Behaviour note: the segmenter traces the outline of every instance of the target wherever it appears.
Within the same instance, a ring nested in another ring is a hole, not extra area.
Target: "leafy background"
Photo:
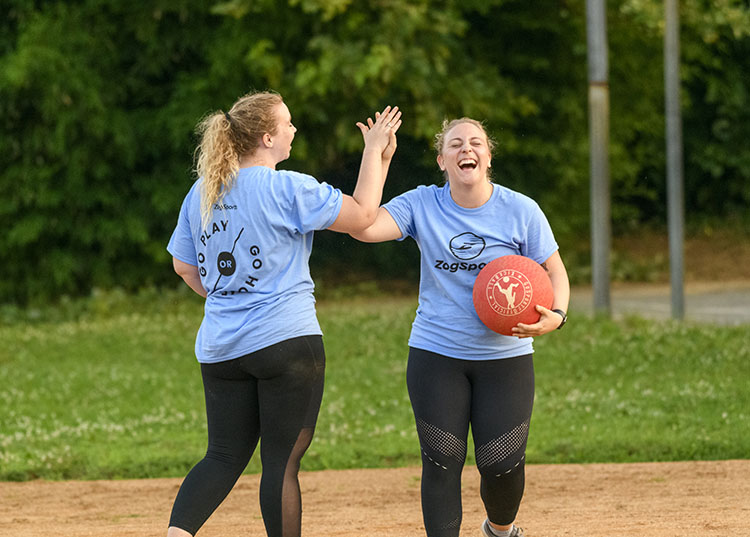
[[[405,111],[398,152],[386,188],[385,199],[418,185],[441,182],[430,141],[444,118],[466,115],[482,119],[499,145],[493,160],[497,181],[535,198],[547,213],[575,277],[587,278],[589,217],[585,3],[562,0],[421,0],[237,0],[222,2],[193,0],[124,2],[109,0],[51,1],[3,0],[0,24],[0,251],[5,276],[0,281],[0,303],[25,304],[90,293],[97,288],[137,289],[176,284],[165,248],[181,201],[191,183],[195,125],[205,113],[229,106],[239,96],[253,89],[276,89],[286,98],[298,130],[291,159],[283,164],[352,192],[362,141],[354,123],[388,104],[397,104]],[[682,108],[684,125],[686,213],[692,230],[731,219],[744,237],[750,233],[750,114],[748,64],[750,53],[750,3],[746,0],[682,0]],[[666,209],[663,100],[663,5],[658,0],[611,0],[607,3],[610,56],[612,214],[615,235],[664,226]],[[321,279],[345,266],[350,277],[415,278],[417,249],[390,244],[361,246],[346,236],[320,232],[312,262]]]

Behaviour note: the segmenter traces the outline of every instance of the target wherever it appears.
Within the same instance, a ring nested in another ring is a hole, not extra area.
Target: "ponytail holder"
[[[229,113],[228,112],[224,112],[224,116],[229,123],[231,124],[231,117]]]

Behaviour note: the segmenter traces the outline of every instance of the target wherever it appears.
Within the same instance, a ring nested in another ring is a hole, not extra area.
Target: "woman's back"
[[[180,223],[170,244],[170,251],[182,261],[198,266],[201,280],[208,293],[204,318],[196,343],[196,352],[201,362],[209,362],[232,355],[240,356],[291,337],[321,332],[315,317],[313,287],[308,265],[314,230],[327,228],[336,218],[342,203],[340,191],[307,175],[290,171],[278,171],[265,167],[242,168],[232,187],[213,208],[211,220],[203,228],[200,216],[200,181],[196,182],[183,203]]]

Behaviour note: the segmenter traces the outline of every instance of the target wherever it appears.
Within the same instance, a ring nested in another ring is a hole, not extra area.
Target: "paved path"
[[[685,288],[685,316],[686,320],[714,323],[728,325],[750,324],[750,282],[716,282],[714,283],[688,283]],[[616,284],[611,287],[611,306],[613,317],[617,318],[631,314],[639,315],[646,318],[661,319],[671,318],[671,293],[669,284]],[[590,287],[573,287],[571,294],[570,309],[574,312],[580,312],[591,315],[593,311],[593,295]]]

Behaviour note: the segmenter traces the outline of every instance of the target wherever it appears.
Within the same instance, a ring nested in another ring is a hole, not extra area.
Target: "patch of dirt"
[[[695,534],[704,537],[747,537],[750,533],[750,461],[691,462],[571,465],[532,465],[527,468],[527,488],[517,521],[530,537],[612,537],[626,535],[647,535],[651,537],[682,537]],[[181,479],[152,479],[113,481],[0,483],[0,537],[25,537],[53,535],[72,537],[95,536],[165,536],[171,507]],[[420,507],[420,472],[418,468],[305,472],[300,475],[303,492],[303,534],[307,537],[330,537],[360,535],[379,537],[424,535]],[[229,496],[199,533],[199,537],[235,537],[265,534],[258,503],[258,475],[243,476]],[[475,468],[467,466],[464,472],[464,516],[461,537],[479,536],[484,515],[479,495],[479,479]]]

